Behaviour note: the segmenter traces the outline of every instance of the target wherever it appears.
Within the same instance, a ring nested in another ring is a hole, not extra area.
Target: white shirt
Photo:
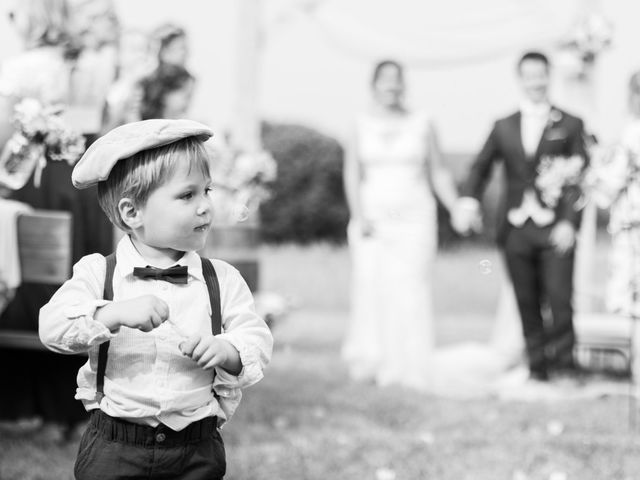
[[[551,108],[548,103],[535,104],[529,101],[523,101],[521,108],[521,140],[526,155],[530,158],[535,156],[539,144],[543,133],[549,119]],[[517,208],[510,209],[507,215],[508,221],[514,226],[519,227],[523,226],[529,217],[537,226],[546,226],[554,222],[555,216],[553,211],[541,205],[534,191],[529,188],[524,191],[521,205]]]
[[[551,108],[548,103],[535,104],[529,101],[523,101],[520,108],[521,114],[521,138],[525,153],[528,157],[533,157],[536,152],[546,125],[548,122]]]
[[[243,368],[237,377],[218,367],[215,373],[203,370],[191,359],[182,355],[178,346],[185,336],[211,333],[210,303],[199,256],[194,252],[187,252],[176,264],[188,266],[189,276],[187,285],[172,284],[161,280],[141,280],[132,275],[134,266],[144,267],[148,264],[136,250],[129,237],[125,236],[119,243],[116,252],[117,263],[113,281],[114,301],[121,301],[149,294],[155,295],[168,303],[170,319],[149,333],[125,327],[114,333],[92,318],[96,308],[109,302],[102,300],[106,263],[103,256],[95,254],[84,257],[74,266],[72,278],[61,287],[41,310],[39,330],[41,340],[51,350],[62,353],[89,352],[89,360],[79,371],[76,398],[82,400],[87,410],[99,408],[109,415],[153,426],[162,423],[175,430],[181,430],[191,423],[209,416],[218,416],[221,424],[231,416],[240,402],[242,388],[254,384],[262,378],[262,370],[270,360],[273,340],[268,327],[255,312],[251,292],[237,270],[222,260],[212,260],[220,285],[223,338],[231,343],[239,352]],[[96,395],[96,372],[99,344],[111,340],[104,384],[104,397],[99,404]],[[215,399],[214,390],[220,397]]]

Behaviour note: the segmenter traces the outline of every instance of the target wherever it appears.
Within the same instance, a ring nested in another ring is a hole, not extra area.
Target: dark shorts
[[[177,432],[162,424],[156,427],[143,426],[108,416],[100,410],[94,410],[91,414],[89,425],[82,438],[80,443],[74,471],[76,480],[154,479],[207,480],[223,479],[226,469],[225,452],[222,439],[217,429],[217,419],[213,417],[202,419]]]

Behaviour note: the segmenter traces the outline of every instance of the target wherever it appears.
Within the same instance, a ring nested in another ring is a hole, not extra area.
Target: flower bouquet
[[[16,130],[5,145],[0,156],[0,183],[11,189],[16,190],[23,187],[33,173],[35,186],[39,188],[42,172],[48,161],[65,161],[71,165],[75,163],[85,151],[85,140],[81,134],[68,128],[62,116],[63,108],[59,105],[46,105],[33,98],[26,98],[15,104],[12,122]]]
[[[570,156],[546,156],[542,157],[537,170],[538,174],[535,182],[536,186],[540,192],[542,201],[548,206],[552,208],[556,207],[562,194],[566,188],[573,186],[578,186],[582,183],[583,175],[584,159],[579,155],[574,155]]]

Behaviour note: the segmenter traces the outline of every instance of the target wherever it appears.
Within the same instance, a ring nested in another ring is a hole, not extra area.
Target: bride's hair
[[[404,67],[398,61],[390,59],[385,59],[377,63],[374,68],[371,80],[371,86],[375,85],[378,80],[383,69],[387,67],[392,67],[397,70],[400,81],[403,82],[404,80]]]

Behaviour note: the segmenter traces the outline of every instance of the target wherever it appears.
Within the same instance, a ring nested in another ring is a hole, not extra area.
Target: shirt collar
[[[150,264],[142,257],[133,244],[129,235],[124,235],[117,245],[116,253],[117,269],[121,277],[131,275],[135,267],[145,267]],[[189,275],[203,282],[205,281],[200,257],[195,251],[186,252],[175,264],[187,266]]]
[[[527,99],[523,99],[520,106],[520,110],[523,116],[530,116],[541,117],[548,116],[551,110],[551,106],[548,102],[538,103],[534,103]]]

